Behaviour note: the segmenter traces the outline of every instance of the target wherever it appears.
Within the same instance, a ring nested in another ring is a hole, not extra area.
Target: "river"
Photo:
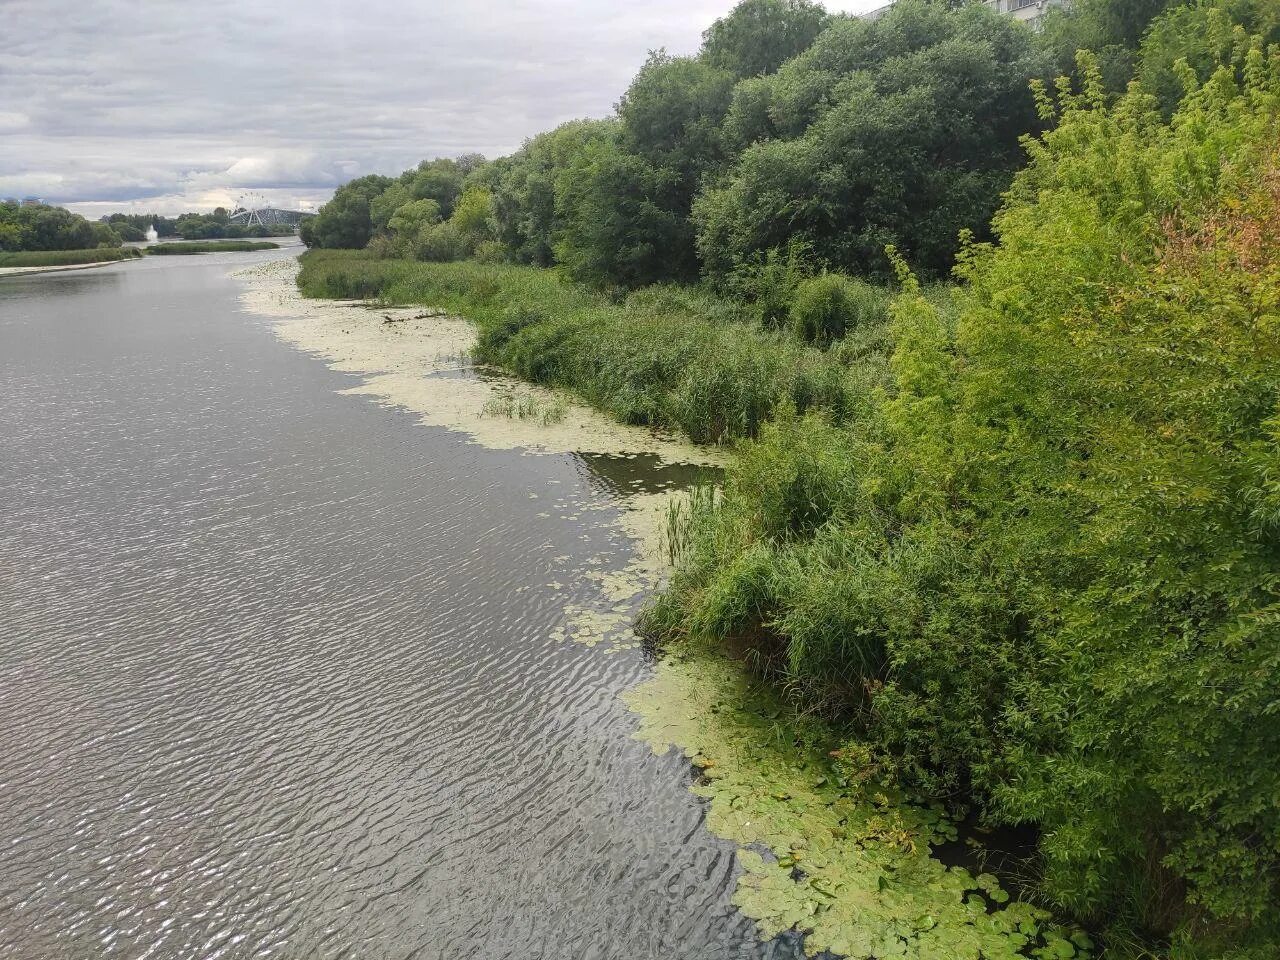
[[[594,572],[628,566],[634,546],[614,522],[626,490],[663,480],[646,460],[495,450],[404,411],[341,392],[357,381],[276,337],[272,320],[242,306],[235,270],[294,254],[290,251],[144,260],[90,270],[0,280],[0,958],[47,960],[112,956],[135,958],[783,958],[797,953],[793,941],[756,942],[753,923],[728,904],[736,875],[733,846],[706,833],[686,762],[631,740],[636,722],[617,698],[651,670],[642,649],[599,650],[564,639],[567,611],[607,603]]]

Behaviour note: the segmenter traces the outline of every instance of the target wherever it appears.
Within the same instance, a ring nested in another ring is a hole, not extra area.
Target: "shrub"
[[[820,346],[828,346],[856,328],[869,325],[882,325],[887,317],[889,297],[883,289],[833,273],[826,273],[799,283],[789,313],[790,328],[804,341]]]
[[[478,262],[484,264],[498,264],[503,262],[507,259],[505,249],[499,241],[493,240],[484,240],[476,245],[472,257]]]
[[[785,249],[773,248],[763,253],[754,254],[737,263],[729,275],[718,286],[726,292],[752,305],[760,323],[767,328],[782,328],[787,325],[797,288],[812,274],[809,250],[800,243],[792,243]]]
[[[433,262],[448,262],[464,259],[467,255],[467,239],[453,222],[446,221],[441,223],[424,225],[418,235],[413,251],[417,259]]]

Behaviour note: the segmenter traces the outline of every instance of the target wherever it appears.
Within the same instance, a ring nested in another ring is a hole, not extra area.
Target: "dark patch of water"
[[[701,484],[719,484],[723,478],[723,470],[717,467],[683,463],[667,463],[655,454],[644,453],[632,454],[578,453],[573,456],[584,466],[586,475],[595,486],[608,495],[625,497],[639,493],[649,494],[687,488]]]

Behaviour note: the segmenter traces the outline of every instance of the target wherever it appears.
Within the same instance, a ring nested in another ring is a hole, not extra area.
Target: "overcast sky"
[[[288,207],[312,208],[328,198],[337,184],[366,172],[396,173],[423,158],[478,151],[492,158],[515,150],[524,138],[573,118],[606,116],[651,48],[687,54],[696,50],[702,30],[732,7],[732,0],[236,0],[0,0],[0,197],[34,195],[91,216],[118,210],[168,213],[230,204],[250,190]],[[885,0],[835,0],[828,9],[860,12],[882,5]]]

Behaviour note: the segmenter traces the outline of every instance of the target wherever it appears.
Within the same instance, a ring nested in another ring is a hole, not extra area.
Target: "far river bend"
[[[685,762],[629,739],[636,724],[616,697],[650,669],[639,649],[609,655],[556,637],[568,603],[593,603],[588,558],[625,566],[632,546],[590,509],[614,509],[619,484],[646,480],[584,457],[496,451],[341,390],[353,379],[275,339],[268,320],[242,309],[231,270],[295,252],[152,259],[105,268],[0,280],[0,959],[127,958],[567,958],[702,960],[793,957],[795,943],[758,944],[753,925],[728,903],[736,871],[732,847],[705,833]]]

